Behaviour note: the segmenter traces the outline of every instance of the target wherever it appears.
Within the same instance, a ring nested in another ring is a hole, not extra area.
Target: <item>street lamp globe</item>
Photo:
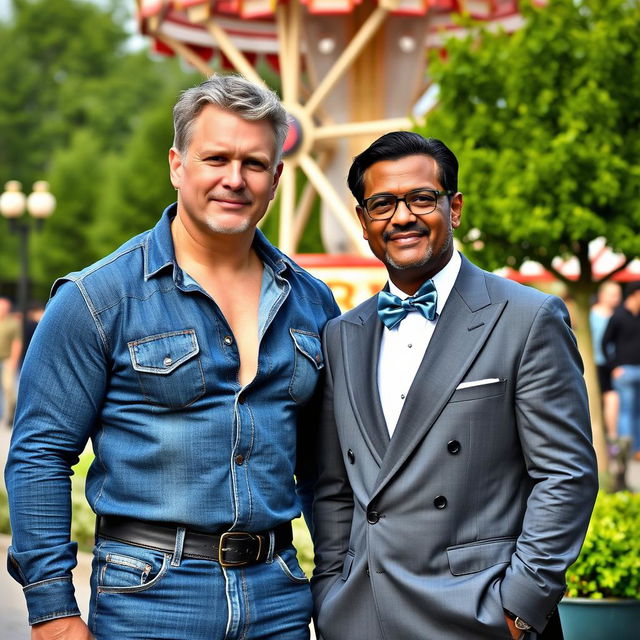
[[[21,189],[22,185],[18,180],[11,180],[5,184],[5,190],[0,197],[0,212],[5,218],[10,219],[19,218],[24,213],[26,206],[26,198]]]
[[[33,191],[28,197],[26,203],[27,210],[31,216],[37,219],[45,219],[51,216],[54,211],[56,204],[56,199],[49,191],[49,185],[47,181],[41,180],[34,183],[33,187]]]

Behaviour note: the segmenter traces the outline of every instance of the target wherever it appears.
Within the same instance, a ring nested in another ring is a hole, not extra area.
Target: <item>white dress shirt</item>
[[[450,260],[432,279],[437,292],[436,316],[433,321],[429,321],[418,311],[410,311],[400,323],[391,330],[384,326],[378,365],[378,388],[383,411],[390,437],[392,436],[407,395],[420,364],[424,356],[441,312],[449,296],[459,272],[461,261],[459,253],[455,250]],[[389,281],[389,291],[402,299],[410,297]]]

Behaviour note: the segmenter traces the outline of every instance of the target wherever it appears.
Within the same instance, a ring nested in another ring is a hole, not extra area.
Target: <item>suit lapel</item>
[[[482,271],[470,263],[464,258],[458,277],[439,319],[425,355],[416,374],[386,453],[379,475],[375,493],[379,492],[405,461],[430,430],[487,339],[506,305],[506,301],[491,303]]]
[[[364,440],[379,464],[381,464],[389,442],[389,437],[379,395],[377,377],[377,369],[383,324],[378,320],[376,295],[362,306],[361,313],[352,320],[341,322],[341,333],[342,351],[344,355],[347,387],[351,404]]]

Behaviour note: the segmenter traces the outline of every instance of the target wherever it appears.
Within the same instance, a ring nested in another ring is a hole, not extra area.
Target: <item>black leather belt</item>
[[[187,557],[215,561],[226,567],[240,567],[263,562],[268,556],[270,544],[270,531],[255,532],[229,531],[219,534],[207,534],[186,529],[182,554]],[[176,545],[177,527],[166,526],[132,519],[102,516],[98,518],[96,535],[103,538],[164,552],[173,553]],[[274,535],[274,553],[292,543],[292,524],[288,522],[277,526],[272,531]]]

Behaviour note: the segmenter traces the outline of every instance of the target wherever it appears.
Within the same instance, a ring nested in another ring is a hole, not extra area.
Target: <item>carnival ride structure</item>
[[[290,133],[285,144],[285,167],[279,189],[278,245],[286,252],[295,254],[317,195],[321,200],[320,228],[327,253],[368,255],[345,182],[350,159],[378,136],[396,129],[410,129],[425,115],[420,108],[429,100],[426,50],[442,48],[445,35],[465,32],[454,19],[456,14],[465,13],[478,20],[513,31],[522,23],[515,0],[136,0],[140,31],[153,39],[154,50],[169,55],[177,55],[208,77],[218,68],[234,70],[253,81],[264,84],[259,65],[268,65],[278,74],[280,95],[291,119]],[[303,189],[296,187],[300,171],[307,177]]]

